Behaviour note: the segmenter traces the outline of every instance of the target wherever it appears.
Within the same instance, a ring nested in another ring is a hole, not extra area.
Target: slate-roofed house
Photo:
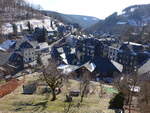
[[[16,46],[15,53],[16,53],[20,54],[23,58],[24,67],[26,67],[30,65],[32,66],[36,65],[37,51],[36,53],[37,42],[35,41],[30,41],[26,39],[22,40],[18,40],[17,44],[16,42]]]
[[[104,44],[98,40],[96,39],[94,46],[95,44],[95,50],[94,55],[97,56],[103,56],[104,46]]]
[[[43,27],[44,28],[37,28],[39,27],[35,28],[35,32],[33,34],[33,38],[34,40],[39,42],[40,43],[45,42],[47,40],[48,34],[47,30]]]
[[[75,65],[65,64],[58,66],[58,69],[61,69],[64,74],[68,74],[72,72],[76,72],[78,73],[77,77],[81,76],[80,73],[80,71],[85,70],[85,69],[89,71],[91,74],[92,72],[92,76],[91,78],[96,80],[96,78],[111,77],[113,77],[113,74],[117,72],[119,73],[122,72],[122,66],[120,69],[120,65],[117,65],[113,63],[109,60],[107,58],[99,57],[95,57],[94,59],[79,65]]]
[[[77,41],[79,42],[75,45],[77,45],[76,48],[76,55],[78,60],[81,64],[86,62],[92,59],[93,59],[93,58],[95,55],[95,44],[96,44],[94,39],[88,38],[90,39],[86,38],[88,39],[82,39],[81,41]]]
[[[40,55],[42,62],[44,65],[48,65],[48,61],[51,57],[50,51],[51,53],[51,48],[48,44],[47,42],[42,42],[44,43],[39,43],[36,48],[36,59],[38,55]]]
[[[112,46],[109,46],[108,49],[108,58],[111,60],[117,61],[118,54],[119,50],[120,49]]]
[[[47,42],[50,44],[56,40],[57,39],[56,35],[57,37],[57,31],[48,31],[48,35],[46,41]]]
[[[76,65],[77,63],[77,58],[75,54],[75,50],[76,52],[75,48],[70,47],[69,45],[65,44],[65,46],[63,46],[56,48],[55,53],[55,59],[57,55],[57,61],[58,59],[60,63],[68,64],[72,65]],[[54,54],[54,50],[53,48],[53,52]]]
[[[114,65],[113,64],[108,58],[100,57],[96,57],[90,62],[93,62],[96,66],[95,71],[94,69],[95,73],[96,73],[100,74],[98,75],[103,77],[106,76],[113,77],[113,73],[118,72],[116,73],[120,73],[120,70]]]
[[[124,66],[123,68],[123,72],[129,73],[133,71],[139,66],[146,60],[150,57],[149,56],[148,53],[144,52],[143,48],[141,44],[131,43],[124,43],[120,48],[119,53],[118,51],[118,56],[117,61]]]
[[[16,52],[14,53],[10,56],[8,64],[13,66],[17,68],[17,67],[23,67],[23,56],[20,56],[22,55]],[[21,65],[22,66],[20,66],[20,65]]]
[[[18,72],[19,71],[23,70],[24,66],[23,56],[19,53],[18,52],[14,52],[10,57],[7,63],[7,67],[8,65],[10,69],[11,68],[13,71],[14,72],[10,74],[14,74]]]
[[[12,52],[4,52],[0,51],[0,66],[2,66],[6,64],[9,59],[10,55],[11,57]]]
[[[28,42],[27,41],[23,42],[19,47],[19,50],[21,53],[22,54],[24,63],[30,63],[36,60],[36,55],[35,48]]]
[[[43,56],[49,55],[50,53],[50,47],[47,42],[42,42],[44,43],[39,43],[36,47],[36,51]]]

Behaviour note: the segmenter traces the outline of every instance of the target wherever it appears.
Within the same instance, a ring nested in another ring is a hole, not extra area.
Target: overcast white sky
[[[43,9],[47,10],[56,11],[61,13],[70,14],[74,14],[85,15],[99,17],[97,18],[103,19],[108,16],[114,12],[121,12],[121,10],[131,5],[140,4],[146,4],[150,3],[150,0],[26,0],[29,1],[35,4],[39,4],[41,5]]]

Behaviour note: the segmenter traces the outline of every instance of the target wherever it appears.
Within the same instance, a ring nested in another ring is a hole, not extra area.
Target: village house
[[[35,47],[34,43],[33,45],[30,43],[26,41],[22,43],[19,47],[17,51],[21,51],[20,52],[23,57],[23,60],[25,64],[31,63],[35,61],[36,61],[36,53],[34,45]],[[34,63],[33,65],[35,65]]]
[[[49,49],[51,49],[47,42],[45,42],[37,44],[36,49],[37,54],[40,54],[41,56],[45,56],[49,55],[51,50]]]
[[[118,55],[117,61],[124,66],[123,72],[129,73],[133,71],[141,65],[150,57],[148,52],[144,52],[143,48],[141,44],[131,43],[126,43],[122,44],[119,50]]]
[[[55,30],[51,31],[48,31],[48,35],[46,41],[49,45],[50,44],[55,41],[57,40],[57,31],[53,31]]]
[[[109,46],[108,49],[108,58],[111,60],[117,61],[118,54],[119,52],[119,48],[113,47],[114,46]]]

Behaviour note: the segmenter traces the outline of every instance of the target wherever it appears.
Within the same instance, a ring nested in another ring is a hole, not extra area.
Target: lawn
[[[0,99],[0,113],[64,113],[64,109],[67,104],[64,102],[65,98],[65,94],[67,94],[67,92],[66,87],[63,87],[63,89],[62,93],[57,96],[57,100],[53,102],[49,101],[51,96],[47,94],[40,94],[26,95],[22,94],[22,86],[19,86],[15,91],[8,95]],[[114,91],[114,89],[110,86],[104,85],[104,88],[106,92],[102,97],[99,96],[100,88],[98,83],[94,82],[92,84],[95,88],[94,94],[88,95],[85,99],[84,97],[84,101],[79,108],[76,106],[80,99],[79,97],[73,97],[73,101],[72,103],[74,107],[72,109],[76,111],[76,112],[73,113],[100,113],[100,111],[103,111],[103,113],[116,113],[112,110],[108,109],[110,99],[112,98]],[[70,83],[69,90],[75,89],[73,90],[79,89],[79,82],[74,80],[69,80]],[[36,81],[37,75],[28,75],[30,76],[26,76],[26,82],[30,80]],[[111,89],[113,91],[109,91]],[[108,89],[109,89],[108,92],[107,89]]]
[[[4,84],[6,82],[4,80],[0,80],[0,85]]]

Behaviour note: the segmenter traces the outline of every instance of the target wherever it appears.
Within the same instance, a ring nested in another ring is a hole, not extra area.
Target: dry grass
[[[50,96],[48,100],[47,97],[47,95],[40,95],[36,94],[32,95],[23,95],[22,92],[22,85],[15,90],[15,91],[8,95],[0,99],[0,113],[63,113],[65,102],[64,103],[65,97],[65,95],[68,91],[66,87],[62,88],[64,89],[62,93],[61,94],[57,96],[57,100],[53,102],[50,101]],[[98,91],[99,93],[99,89],[100,91],[99,84],[94,82],[93,85],[94,87],[95,85],[95,93],[91,95],[88,95],[88,97],[84,99],[84,101],[80,108],[74,108],[78,111],[75,113],[96,113],[96,111],[102,111],[105,113],[114,113],[114,111],[109,109],[108,108],[110,99],[112,95],[113,94],[106,94],[102,97],[100,99]],[[79,88],[79,82],[74,80],[70,80],[70,90]],[[33,76],[29,75],[30,76],[26,76],[26,82],[33,80],[31,81],[33,81],[37,80],[38,76],[36,75]],[[78,103],[79,101],[79,97],[74,97],[73,99],[73,103],[74,105]],[[112,87],[110,86],[104,85],[106,86],[104,87]]]

